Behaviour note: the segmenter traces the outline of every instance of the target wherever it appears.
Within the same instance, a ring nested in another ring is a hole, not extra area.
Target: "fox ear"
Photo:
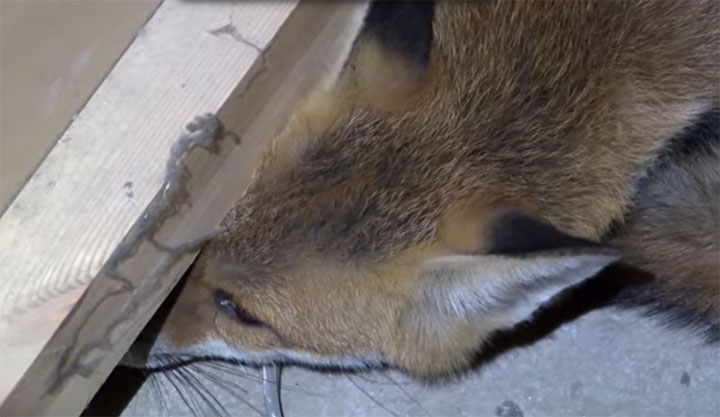
[[[537,308],[561,291],[593,276],[619,257],[615,250],[591,241],[566,234],[549,224],[535,219],[520,212],[506,210],[493,214],[483,228],[473,226],[471,221],[465,230],[457,230],[456,250],[430,259],[424,267],[421,281],[423,289],[417,300],[421,309],[428,308],[428,314],[439,314],[451,320],[471,321],[492,318],[495,323],[511,326],[530,317]],[[482,246],[472,248],[472,241],[466,233],[480,233],[481,228],[483,236],[474,241]],[[451,243],[453,236],[444,235],[444,239]],[[446,228],[443,233],[454,233]]]
[[[427,369],[428,358],[445,358],[439,366],[462,367],[493,331],[510,328],[530,318],[537,309],[560,292],[593,276],[619,258],[616,251],[591,241],[567,235],[550,225],[518,212],[508,211],[492,216],[488,224],[481,228],[471,223],[463,230],[455,229],[459,235],[453,249],[425,260],[421,266],[405,309],[400,314],[399,337],[406,348],[411,345],[422,360],[415,365],[423,367],[422,372],[440,372],[447,369]],[[473,240],[470,235],[461,233],[467,231],[485,234],[482,238]],[[441,240],[448,241],[454,235],[446,235],[454,229],[445,229]],[[480,251],[471,251],[478,243]],[[406,367],[411,370],[414,365],[407,362]]]
[[[432,26],[434,7],[434,2],[426,1],[374,1],[370,5],[361,30],[355,41],[341,78],[359,97],[378,107],[396,107],[422,89],[430,78],[430,54],[433,35]]]

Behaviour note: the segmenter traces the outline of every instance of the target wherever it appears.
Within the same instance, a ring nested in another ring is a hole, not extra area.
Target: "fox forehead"
[[[451,135],[459,133],[433,117],[426,110],[420,108],[398,114],[359,109],[315,137],[305,138],[302,146],[293,145],[295,154],[290,158],[275,155],[283,150],[270,150],[247,192],[237,205],[242,209],[233,220],[233,231],[212,245],[214,250],[241,263],[281,266],[292,263],[292,259],[315,254],[350,262],[383,262],[405,249],[435,240],[438,221],[442,215],[471,197],[489,204],[499,201],[512,201],[521,206],[529,200],[524,192],[513,183],[498,181],[499,166],[490,159],[484,161],[483,155],[489,152],[478,145],[473,152],[476,157],[472,162],[463,161],[458,143],[451,143]],[[429,140],[447,144],[443,146],[422,145]],[[277,139],[279,148],[286,138]]]
[[[630,177],[651,157],[659,138],[670,136],[692,117],[694,103],[666,102],[662,119],[649,107],[645,115],[637,104],[658,98],[642,93],[642,72],[632,71],[638,50],[650,59],[691,60],[700,48],[679,48],[690,38],[719,32],[708,30],[708,18],[692,28],[672,27],[673,33],[667,35],[667,54],[655,57],[644,33],[652,33],[673,14],[717,15],[717,7],[708,2],[683,8],[667,3],[592,3],[562,5],[503,2],[492,5],[458,5],[439,3],[433,17],[434,36],[425,67],[414,77],[417,63],[360,38],[346,70],[332,90],[310,96],[266,154],[244,198],[239,202],[242,212],[231,233],[212,245],[215,252],[247,268],[280,269],[291,266],[299,257],[318,256],[354,262],[384,260],[405,249],[435,239],[438,218],[471,197],[488,205],[503,201],[534,210],[565,232],[598,239],[612,221],[620,220],[631,191]],[[383,102],[388,83],[370,83],[363,71],[375,71],[389,66],[382,79],[392,84],[408,79],[414,92],[406,100]],[[684,88],[700,97],[710,93],[703,77],[657,86],[661,97],[674,97]],[[628,129],[624,135],[605,135],[604,131],[621,131],[631,121],[638,128]],[[598,143],[616,153],[599,152]],[[610,38],[622,41],[607,47]],[[699,68],[712,59],[699,59]],[[636,110],[624,114],[626,104]],[[606,47],[585,47],[598,42]],[[708,38],[708,44],[717,44],[716,38]],[[570,29],[574,43],[566,38]]]
[[[433,238],[433,218],[437,216],[440,201],[430,204],[419,197],[430,185],[403,171],[409,166],[418,164],[410,160],[416,157],[403,146],[392,146],[385,138],[393,134],[388,130],[374,124],[370,117],[355,118],[337,130],[327,132],[301,150],[292,166],[283,166],[281,172],[266,176],[261,170],[240,204],[243,213],[236,218],[233,233],[221,239],[222,245],[234,259],[250,263],[284,263],[283,259],[300,257],[313,253],[320,253],[353,262],[379,260],[409,246]],[[371,142],[387,144],[373,146]]]

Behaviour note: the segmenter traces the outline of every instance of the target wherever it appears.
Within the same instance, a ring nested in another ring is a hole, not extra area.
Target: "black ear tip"
[[[550,224],[533,218],[519,211],[508,211],[498,215],[493,219],[488,238],[488,254],[503,255],[523,255],[538,252],[553,251],[573,249],[593,249],[596,254],[598,249],[610,255],[616,256],[617,252],[598,243],[585,239],[572,236],[562,232]]]

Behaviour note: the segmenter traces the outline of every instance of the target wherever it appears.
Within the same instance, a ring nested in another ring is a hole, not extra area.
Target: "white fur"
[[[172,347],[163,337],[159,336],[152,348],[144,366],[151,367],[162,365],[157,357],[168,355],[187,355],[195,357],[213,357],[239,361],[248,365],[258,366],[289,363],[328,368],[353,369],[378,367],[384,364],[382,359],[378,357],[361,358],[357,357],[326,357],[304,352],[298,352],[285,349],[277,349],[260,352],[248,352],[232,346],[223,340],[217,339],[207,340],[189,347],[180,349]]]
[[[425,301],[435,306],[434,310],[440,314],[469,321],[481,315],[494,316],[515,323],[525,320],[540,306],[565,289],[589,278],[617,259],[616,255],[608,253],[580,254],[562,256],[541,256],[529,258],[519,258],[500,256],[482,256],[456,255],[443,257],[429,262],[426,279],[430,280]],[[518,284],[535,284],[531,289],[517,290]]]

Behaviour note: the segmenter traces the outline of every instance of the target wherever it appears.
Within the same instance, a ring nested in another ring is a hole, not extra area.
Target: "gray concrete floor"
[[[629,312],[603,310],[592,312],[573,322],[565,325],[532,346],[510,351],[459,381],[441,386],[424,386],[393,372],[375,372],[355,375],[325,374],[294,368],[286,368],[282,378],[285,416],[496,416],[502,417],[561,416],[720,416],[720,347],[704,345],[700,339],[682,331],[666,330],[654,321]],[[201,377],[231,415],[258,415],[257,410],[263,410],[258,371],[247,368],[244,375],[234,376],[221,372],[233,395]],[[192,413],[165,379],[157,381],[162,390],[155,390],[152,383],[146,382],[125,410],[123,416],[187,415]],[[198,415],[213,415],[212,410],[206,406],[194,406]]]

